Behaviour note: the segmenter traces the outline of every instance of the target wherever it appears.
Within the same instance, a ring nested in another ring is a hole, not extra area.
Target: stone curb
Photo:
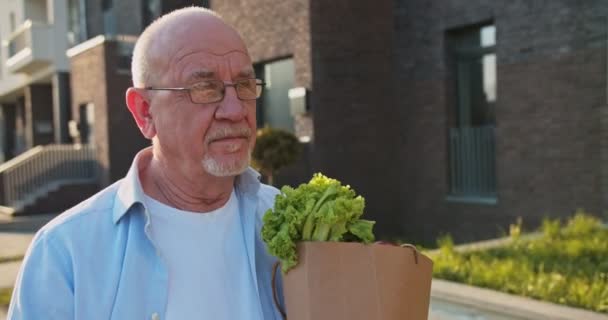
[[[608,320],[608,315],[598,313],[581,309],[574,308],[536,300],[519,296],[512,295],[488,289],[480,288],[448,281],[436,279],[432,279],[432,285],[431,296],[433,301],[446,302],[467,308],[480,311],[483,315],[484,312],[505,317],[511,319],[524,320],[538,320],[542,319],[563,320]]]

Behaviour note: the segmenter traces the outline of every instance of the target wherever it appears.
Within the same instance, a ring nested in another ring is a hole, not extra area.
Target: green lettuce
[[[355,191],[348,186],[343,186],[339,181],[317,173],[312,178],[309,183],[301,185],[294,189],[288,186],[283,187],[280,194],[276,196],[274,207],[268,210],[263,217],[262,238],[266,242],[269,252],[281,260],[282,271],[285,273],[297,264],[296,243],[300,241],[354,241],[366,243],[370,243],[374,241],[373,229],[374,221],[360,219],[365,206],[364,198],[356,195]]]

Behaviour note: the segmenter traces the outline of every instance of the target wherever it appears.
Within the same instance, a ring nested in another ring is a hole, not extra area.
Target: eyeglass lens
[[[190,92],[191,98],[194,103],[207,103],[219,101],[223,99],[225,91],[225,87],[230,85],[225,85],[222,81],[214,80],[208,80],[196,84],[192,86]],[[232,86],[235,87],[238,98],[244,100],[253,100],[261,96],[262,88],[261,84],[257,83],[256,79],[243,79],[235,82]]]

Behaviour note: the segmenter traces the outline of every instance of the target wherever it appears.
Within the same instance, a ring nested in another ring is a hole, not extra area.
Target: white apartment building
[[[68,141],[67,125],[70,107],[69,74],[69,62],[65,51],[72,46],[86,39],[86,27],[84,19],[85,0],[1,0],[0,5],[0,104],[1,108],[0,151],[0,161],[7,160],[34,146]]]

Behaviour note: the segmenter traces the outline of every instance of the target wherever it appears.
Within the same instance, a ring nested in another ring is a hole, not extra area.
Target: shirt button
[[[160,320],[160,318],[159,314],[155,312],[155,314],[154,312],[151,316],[151,320]]]

